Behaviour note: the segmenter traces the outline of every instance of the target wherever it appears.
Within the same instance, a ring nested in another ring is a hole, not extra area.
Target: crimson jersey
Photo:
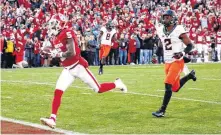
[[[67,39],[73,38],[74,44],[74,48],[73,46],[75,54],[75,55],[72,56],[67,58],[61,58],[61,62],[64,67],[70,66],[71,65],[79,61],[80,57],[80,49],[77,42],[77,38],[73,30],[69,29],[65,29],[63,30],[57,35],[53,41],[53,47],[58,51],[62,52],[66,52],[67,50],[66,43],[67,45]]]
[[[201,31],[201,32],[196,35],[196,43],[199,44],[205,44],[205,33]]]
[[[219,45],[221,45],[221,30],[219,30],[218,32],[217,30],[216,39],[216,43]]]
[[[208,45],[212,44],[211,43],[211,38],[213,33],[208,31],[205,35],[205,40]]]
[[[184,21],[184,23],[187,29],[190,29],[192,25],[192,23],[190,19],[191,18],[185,18]]]
[[[189,38],[193,41],[195,42],[197,34],[195,33],[197,32],[194,32],[190,31],[189,34]]]
[[[198,28],[200,24],[200,22],[201,21],[192,19],[191,21],[192,25],[192,27],[194,27]]]

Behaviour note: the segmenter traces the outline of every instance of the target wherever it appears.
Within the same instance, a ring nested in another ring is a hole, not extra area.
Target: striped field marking
[[[204,89],[198,88],[189,88],[187,89],[194,90],[202,90]]]
[[[221,80],[221,79],[217,78],[202,78],[200,79],[206,80],[210,80],[217,81]]]
[[[202,80],[207,80],[216,81],[220,81],[221,79],[221,78],[199,78]],[[31,76],[35,76],[41,74],[42,75],[43,74],[47,75],[48,74],[52,74],[50,73],[45,72],[43,73],[35,72],[31,74],[33,75]],[[155,76],[159,77],[163,77],[166,75],[157,74],[155,75],[147,75],[150,76],[156,77]],[[14,70],[8,69],[0,69],[3,70],[5,72],[11,72],[14,71],[12,70],[17,71],[13,69]],[[107,73],[104,75],[110,76],[114,75],[114,73]],[[121,75],[121,77],[124,76],[132,75],[128,73],[123,73],[125,74]],[[135,75],[138,76],[147,76],[144,74],[140,74],[142,75]],[[55,73],[55,75],[59,76],[61,74],[59,73]],[[153,71],[145,71],[145,73],[151,72]],[[19,72],[18,72],[15,74],[24,74]],[[11,78],[14,76],[7,76]],[[19,70],[21,70],[20,68]],[[116,74],[118,74],[117,72]]]
[[[25,81],[9,80],[1,80],[1,82],[12,83],[18,83],[31,84],[44,85],[55,86],[55,83],[49,82],[39,82]],[[181,100],[191,101],[204,103],[215,104],[221,105],[221,102],[211,101],[205,100],[201,100],[188,98],[184,98],[174,97],[175,96],[171,97],[174,99]],[[140,95],[144,96],[157,97],[162,98],[163,96],[156,95],[143,93],[131,92],[132,91],[128,92],[127,93],[127,94]],[[88,89],[92,89],[88,87],[75,86],[71,86],[70,87],[77,88]],[[119,91],[113,91],[116,92],[121,92]]]
[[[194,99],[186,98],[172,97],[173,99],[182,100],[190,101],[199,102],[212,104],[216,104],[221,105],[221,102],[211,101],[204,100],[200,100]],[[130,94],[140,95],[153,97],[157,97],[162,98],[163,96],[156,95],[150,94],[139,93],[133,92],[127,92]]]
[[[13,119],[4,117],[0,116],[2,117],[0,117],[1,121],[5,121],[14,123],[21,124],[23,125],[32,127],[44,130],[56,132],[70,135],[83,135],[83,133],[81,133],[70,131],[57,128],[53,129],[49,128],[49,127],[38,124],[33,123],[24,121],[18,120]]]

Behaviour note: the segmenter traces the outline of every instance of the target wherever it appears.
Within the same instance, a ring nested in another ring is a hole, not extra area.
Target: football
[[[41,55],[49,55],[53,49],[52,47],[48,46],[44,47],[41,47],[41,52],[40,50]]]

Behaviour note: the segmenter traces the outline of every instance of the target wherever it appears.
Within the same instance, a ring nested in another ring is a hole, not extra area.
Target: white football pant
[[[221,59],[221,55],[220,57],[221,51],[221,44],[217,44],[217,55],[219,62]]]
[[[190,73],[190,72],[186,64],[184,64],[183,73],[186,75]]]
[[[196,44],[196,48],[198,53],[197,62],[197,63],[201,63],[202,62],[201,57],[202,59],[202,55],[203,45],[201,44]]]
[[[204,53],[204,62],[208,62],[208,46],[209,45],[206,44],[202,45],[202,49]]]
[[[100,91],[99,90],[100,84],[99,84],[94,76],[90,70],[79,64],[74,68],[69,70],[69,68],[64,68],[59,77],[56,84],[56,89],[58,89],[64,91],[73,83],[76,78],[78,78],[80,79],[96,92]]]

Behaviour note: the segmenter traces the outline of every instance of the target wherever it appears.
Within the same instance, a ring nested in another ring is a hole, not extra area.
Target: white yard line
[[[189,88],[187,89],[194,90],[202,90],[204,89],[198,88]],[[164,92],[166,90],[160,89],[155,90],[158,91],[163,91]]]
[[[163,91],[164,92],[166,90],[158,89],[155,91]]]
[[[217,104],[221,105],[221,102],[212,101],[202,100],[193,99],[187,98],[181,98],[172,96],[174,97],[172,97],[173,99],[184,100],[197,102],[208,103],[213,104]],[[140,95],[154,97],[158,97],[162,98],[163,96],[156,95],[150,94],[139,93],[133,92],[127,92],[130,94]]]
[[[12,83],[19,83],[30,84],[45,85],[55,86],[55,83],[49,82],[39,82],[25,81],[9,80],[1,80],[1,82]],[[192,101],[197,102],[208,103],[213,104],[217,104],[221,105],[221,102],[211,101],[205,100],[201,100],[188,98],[184,98],[174,97],[175,96],[171,97],[174,99],[181,100]],[[128,94],[140,95],[145,96],[155,97],[159,97],[161,98],[164,96],[150,94],[140,93],[134,92],[130,92],[129,90]],[[77,88],[90,89],[92,88],[87,87],[73,86],[70,87]],[[115,92],[119,92],[117,91],[112,91]]]
[[[221,79],[213,78],[201,78],[199,79],[207,80],[211,80],[216,81],[217,80],[221,80]]]
[[[187,89],[194,90],[202,90],[204,89],[198,88],[189,88]]]
[[[84,133],[80,133],[71,131],[65,130],[58,128],[52,129],[48,127],[42,125],[29,122],[19,120],[3,117],[1,115],[0,119],[3,121],[5,121],[15,123],[24,125],[37,128],[39,129],[51,131],[61,133],[72,135],[77,135],[82,134]]]

